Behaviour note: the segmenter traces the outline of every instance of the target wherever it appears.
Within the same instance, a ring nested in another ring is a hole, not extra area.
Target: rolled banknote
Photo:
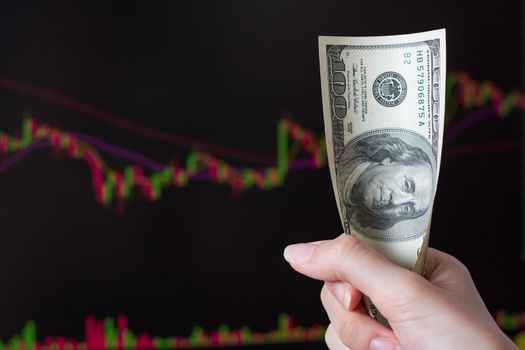
[[[351,234],[395,263],[422,274],[427,247],[432,209],[438,179],[444,126],[445,80],[446,66],[445,29],[414,34],[371,37],[319,37],[319,50],[324,120],[330,173],[341,220],[346,233]],[[371,315],[386,324],[369,299],[365,299]]]

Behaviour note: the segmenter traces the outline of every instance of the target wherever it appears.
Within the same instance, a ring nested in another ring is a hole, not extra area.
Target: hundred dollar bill
[[[444,122],[444,97],[446,65],[445,46],[445,29],[406,35],[371,37],[319,37],[319,48],[323,106],[328,158],[332,182],[341,219],[345,232],[353,235],[397,264],[421,273],[424,265],[433,203],[436,189],[440,163]]]

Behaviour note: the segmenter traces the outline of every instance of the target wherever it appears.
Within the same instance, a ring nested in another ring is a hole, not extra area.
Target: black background
[[[491,80],[505,92],[522,88],[522,9],[519,1],[444,1],[433,3],[418,1],[269,1],[128,2],[0,1],[0,76],[48,89],[141,124],[182,136],[262,154],[275,155],[276,124],[286,111],[301,125],[319,135],[323,132],[317,46],[317,35],[386,35],[447,28],[447,67],[450,72],[465,71],[478,81]],[[318,299],[321,284],[293,273],[282,257],[282,249],[289,243],[332,238],[342,231],[327,168],[290,173],[283,187],[269,191],[249,190],[236,199],[228,188],[207,182],[191,183],[187,188],[166,190],[162,200],[150,203],[139,197],[126,204],[124,216],[95,203],[88,166],[84,162],[55,157],[48,148],[32,155],[0,175],[0,340],[11,337],[31,318],[37,322],[39,335],[62,335],[83,339],[83,321],[86,314],[100,317],[127,314],[132,329],[159,335],[187,335],[196,324],[212,331],[224,322],[234,328],[246,325],[263,332],[274,328],[279,312],[289,312],[299,324],[328,323]],[[521,138],[520,111],[505,118],[494,117],[473,126],[445,148],[432,223],[431,245],[455,255],[467,264],[490,310],[523,311],[523,264],[520,260],[520,149],[461,157],[447,156],[449,147]],[[29,108],[36,119],[63,129],[91,134],[110,143],[134,149],[164,163],[175,157],[183,162],[189,150],[145,138],[88,117],[66,107],[0,87],[0,129],[13,134],[19,132],[24,110]],[[125,162],[107,157],[109,163],[120,170]],[[233,165],[259,166],[228,159]],[[456,121],[467,113],[459,111]]]

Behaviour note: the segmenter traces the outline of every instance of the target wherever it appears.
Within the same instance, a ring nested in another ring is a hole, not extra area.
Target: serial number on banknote
[[[425,67],[424,63],[424,50],[417,50],[415,54],[416,72],[416,79],[417,87],[416,91],[417,95],[418,113],[418,121],[420,128],[426,125],[427,116],[430,114],[430,105],[426,103],[427,98],[430,94],[429,87],[426,83],[428,78],[428,72],[427,75],[427,79],[425,79],[425,68],[427,68],[427,73],[429,70],[429,66]],[[413,53],[409,51],[404,53],[404,58],[403,65],[412,65],[414,62],[413,58]]]

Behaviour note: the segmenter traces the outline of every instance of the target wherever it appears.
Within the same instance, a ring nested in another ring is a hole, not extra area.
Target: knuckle
[[[345,237],[341,237],[341,238],[335,248],[335,253],[337,257],[343,260],[352,257],[361,255],[364,253],[370,251],[360,241],[348,235]]]
[[[441,276],[445,276],[448,278],[458,277],[462,279],[471,278],[470,272],[466,266],[459,260],[453,256],[445,253],[443,253],[445,257],[442,261],[439,267],[439,272]]]
[[[328,349],[332,349],[331,345],[333,341],[332,339],[332,335],[328,332],[325,332],[325,334],[324,339],[326,344],[328,348]]]
[[[340,321],[339,330],[338,335],[341,342],[346,346],[351,348],[356,346],[356,344],[362,335],[359,329],[358,324],[351,319],[345,318]]]
[[[362,264],[368,260],[370,255],[374,253],[366,246],[366,245],[355,239],[350,242],[348,242],[340,247],[339,256],[341,261],[343,262],[342,267],[342,275],[338,276],[341,280],[345,280],[344,276],[345,277],[347,270],[344,269],[344,266],[354,266]]]
[[[449,263],[450,264],[446,270],[442,274],[446,280],[455,280],[468,281],[472,281],[472,277],[470,272],[468,268],[459,260],[453,257],[452,257]]]
[[[397,280],[390,284],[390,288],[384,290],[381,294],[382,305],[389,309],[404,310],[410,307],[424,296],[426,288],[424,284],[428,283],[419,275],[408,270],[404,271],[399,269],[394,278]]]
[[[336,335],[332,325],[331,323],[328,327],[326,332],[325,333],[324,339],[326,344],[329,349],[335,349],[336,344],[336,340],[335,339]]]
[[[468,269],[460,260],[453,256],[449,254],[441,252],[442,257],[440,262],[444,263],[444,265],[450,269],[456,270],[457,273],[461,273],[466,275],[470,275],[470,273]]]
[[[323,305],[324,305],[327,299],[329,291],[328,290],[326,283],[325,283],[322,288],[320,294],[320,298]]]
[[[398,279],[400,280],[400,285],[405,289],[413,290],[416,291],[420,289],[423,283],[427,282],[426,281],[422,276],[409,270],[400,270]]]
[[[419,298],[426,282],[426,280],[421,276],[408,270],[405,272],[404,270],[400,275],[400,279],[398,284],[402,289],[403,293],[401,294],[405,300],[413,300]]]
[[[466,265],[461,262],[461,261],[454,257],[452,257],[451,262],[454,266],[458,273],[462,274],[462,275],[470,277],[470,272]]]

